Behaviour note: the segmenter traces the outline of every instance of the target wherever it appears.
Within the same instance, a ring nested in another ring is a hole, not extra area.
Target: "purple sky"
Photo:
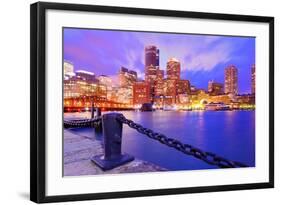
[[[239,93],[250,93],[251,71],[251,65],[255,63],[255,38],[247,37],[214,36],[208,35],[175,34],[161,33],[120,31],[85,29],[76,29],[64,28],[64,54],[63,58],[74,63],[75,70],[81,69],[93,72],[97,75],[115,75],[121,66],[137,71],[139,77],[143,78],[144,68],[144,47],[147,45],[156,45],[160,50],[160,68],[166,70],[166,66],[167,60],[171,57],[177,58],[181,63],[181,78],[190,80],[191,84],[199,88],[207,89],[208,80],[213,80],[224,83],[224,69],[227,65],[234,64],[238,69],[238,83]]]

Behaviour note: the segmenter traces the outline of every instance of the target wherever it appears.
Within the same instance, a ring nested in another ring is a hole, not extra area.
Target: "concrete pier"
[[[64,176],[74,176],[87,175],[108,174],[129,173],[150,172],[163,171],[167,171],[166,169],[151,163],[137,159],[133,161],[121,166],[108,171],[103,171],[98,167],[91,161],[91,157],[98,155],[103,154],[103,150],[102,146],[101,141],[90,139],[89,137],[76,134],[70,130],[65,129],[64,132]]]

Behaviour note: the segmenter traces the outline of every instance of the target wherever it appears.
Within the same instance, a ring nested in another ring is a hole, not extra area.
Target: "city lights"
[[[197,88],[191,84],[190,80],[181,78],[181,63],[177,58],[173,57],[168,59],[166,65],[166,69],[160,69],[159,63],[160,55],[160,50],[154,45],[147,45],[144,50],[145,61],[144,74],[144,79],[139,78],[138,74],[135,70],[126,68],[121,65],[118,72],[113,76],[101,75],[97,76],[92,72],[85,70],[78,70],[74,72],[75,65],[71,62],[67,60],[64,61],[64,101],[65,111],[76,110],[89,110],[89,107],[96,106],[106,109],[131,109],[136,110],[141,109],[143,104],[151,104],[152,109],[171,110],[212,110],[255,109],[255,64],[251,68],[251,87],[252,93],[240,95],[238,92],[238,70],[235,65],[230,65],[224,69],[224,83],[209,80],[206,90]]]

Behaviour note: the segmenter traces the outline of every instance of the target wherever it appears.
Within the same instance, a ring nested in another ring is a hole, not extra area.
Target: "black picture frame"
[[[118,7],[89,5],[57,3],[39,2],[31,5],[30,10],[30,103],[30,194],[30,199],[35,202],[39,203],[84,200],[91,200],[115,198],[148,196],[191,193],[238,190],[268,188],[274,188],[274,18],[272,17],[210,13],[151,9]],[[269,108],[269,181],[261,183],[237,184],[214,186],[209,186],[186,188],[178,188],[151,190],[101,193],[76,194],[72,195],[46,196],[46,167],[45,163],[46,153],[46,129],[45,125],[46,109],[46,95],[45,91],[46,87],[45,73],[46,75],[45,60],[46,11],[49,9],[73,11],[100,12],[105,13],[116,13],[134,15],[145,15],[169,17],[175,17],[201,19],[208,19],[237,21],[260,22],[269,24]]]

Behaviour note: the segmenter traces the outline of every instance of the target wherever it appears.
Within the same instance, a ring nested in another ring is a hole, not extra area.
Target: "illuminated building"
[[[155,86],[155,95],[158,96],[162,95],[165,93],[163,92],[164,86],[164,70],[157,69],[156,77]]]
[[[237,95],[238,92],[237,79],[238,81],[237,76],[238,71],[237,68],[233,65],[229,65],[225,70],[225,93],[228,94]]]
[[[64,78],[68,78],[74,76],[74,66],[72,62],[65,60],[64,61],[64,66],[63,64],[64,70]]]
[[[178,103],[186,105],[188,102],[189,104],[189,95],[187,94],[178,94]]]
[[[156,78],[157,73],[157,69],[159,66],[159,48],[158,50],[156,46],[151,45],[145,47],[145,81],[153,84]]]
[[[145,82],[136,82],[133,86],[133,104],[136,105],[140,105],[144,103],[149,103],[151,102],[150,95],[150,88],[149,83]]]
[[[97,78],[99,81],[99,83],[107,86],[112,86],[112,80],[109,76],[103,75],[98,76]]]
[[[224,94],[220,94],[222,95],[210,95],[208,102],[209,103],[223,103],[228,105],[228,104],[232,103],[232,99],[228,96],[230,95]]]
[[[129,87],[133,86],[133,85],[137,80],[137,73],[135,71],[127,69],[128,68],[122,67],[121,67],[118,74],[119,81],[119,85],[122,87]]]
[[[100,86],[102,85],[106,86],[106,90],[107,96],[105,97],[109,100],[111,100],[113,91],[112,87],[113,83],[112,85],[112,80],[109,76],[103,75],[101,75],[97,77]]]
[[[64,96],[65,98],[78,97],[97,96],[95,97],[106,98],[107,96],[107,89],[106,85],[101,84],[100,85],[98,80],[96,79],[94,74],[90,72],[82,70],[78,70],[80,71],[76,71],[76,75],[66,79],[64,79]]]
[[[250,94],[245,94],[241,95],[237,95],[236,98],[236,102],[238,102],[240,104],[255,104],[255,99],[254,95]]]
[[[169,105],[177,103],[176,102],[176,96],[177,92],[176,85],[176,80],[172,79],[165,79],[164,82],[164,86],[165,104]]]
[[[255,82],[256,78],[255,69],[255,65],[256,64],[252,65],[251,70],[251,93],[254,94],[255,94]]]
[[[83,70],[79,70],[74,73],[76,73],[76,77],[79,78],[84,81],[91,82],[97,82],[97,78],[96,80],[94,73],[87,71]]]
[[[159,92],[161,89],[161,82],[157,83],[157,76],[161,75],[161,72],[163,71],[159,71],[159,62],[160,58],[159,53],[159,49],[157,49],[157,47],[153,45],[150,45],[145,47],[145,82],[149,83],[150,89],[150,93],[151,101],[153,101],[155,96],[158,94],[155,92]],[[157,86],[156,88],[156,84],[158,84]]]
[[[150,45],[145,47],[145,67],[153,65],[154,67],[159,66],[159,49],[157,49],[157,47],[153,45]]]
[[[187,80],[180,80],[176,81],[176,102],[179,103],[183,103],[187,101],[187,95],[190,94],[190,82]]]
[[[167,79],[172,80],[180,80],[180,62],[175,58],[170,58],[167,63]]]
[[[152,86],[155,82],[157,77],[157,70],[155,66],[149,65],[151,66],[147,66],[146,68],[145,81],[151,84]]]
[[[190,84],[189,80],[178,80],[176,83],[177,94],[190,94]]]
[[[164,88],[164,70],[162,70],[158,68],[157,70],[156,81],[155,79],[154,90],[153,99],[154,105],[159,106],[163,104]]]
[[[116,102],[130,104],[132,104],[133,98],[133,88],[131,87],[120,87],[114,91],[116,91]]]
[[[64,98],[66,98],[79,97],[80,95],[77,83],[77,80],[75,76],[73,77],[65,78],[64,81]]]
[[[210,95],[219,95],[224,93],[223,90],[223,84],[215,82],[212,80],[213,81],[209,81],[208,84],[208,91]]]
[[[178,83],[180,79],[180,63],[177,59],[173,58],[170,58],[167,63],[167,79],[164,80],[164,86],[165,104],[169,105],[174,104],[175,104],[177,100],[176,100],[178,88],[182,89],[184,86],[181,85],[185,83]]]

